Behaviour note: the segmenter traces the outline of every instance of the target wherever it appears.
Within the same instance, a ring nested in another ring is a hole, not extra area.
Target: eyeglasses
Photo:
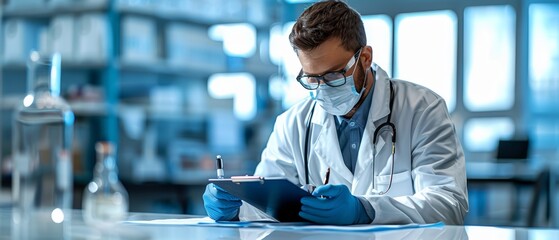
[[[344,85],[346,82],[346,78],[345,73],[356,63],[359,56],[361,52],[362,48],[360,48],[352,57],[343,69],[338,71],[327,72],[327,73],[320,75],[307,74],[303,74],[303,70],[301,68],[300,72],[296,78],[299,83],[306,89],[310,90],[314,90],[318,88],[321,82],[322,82],[331,87],[338,87]]]

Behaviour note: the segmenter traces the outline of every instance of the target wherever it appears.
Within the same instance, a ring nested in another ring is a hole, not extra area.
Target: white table
[[[167,239],[290,239],[344,240],[359,239],[391,240],[406,239],[437,239],[460,240],[532,240],[559,239],[559,229],[551,229],[507,228],[499,227],[465,226],[446,226],[439,228],[423,228],[361,233],[357,232],[302,231],[291,231],[254,228],[238,228],[166,225],[119,224],[112,228],[105,230],[101,230],[90,227],[84,224],[80,210],[74,210],[66,237],[61,236],[47,229],[38,234],[39,239]],[[17,239],[12,230],[11,209],[0,209],[0,239]],[[145,220],[195,217],[186,215],[153,214],[147,213],[131,213],[129,218],[135,220]]]

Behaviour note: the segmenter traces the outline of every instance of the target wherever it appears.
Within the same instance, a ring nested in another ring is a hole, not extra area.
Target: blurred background
[[[4,203],[10,199],[12,159],[11,127],[14,108],[26,94],[26,59],[32,48],[46,54],[59,51],[62,56],[62,95],[71,105],[76,117],[72,155],[74,175],[74,208],[81,208],[80,198],[86,183],[91,179],[95,158],[94,143],[106,139],[117,144],[119,176],[130,194],[130,211],[197,214],[205,214],[201,197],[208,178],[215,177],[215,155],[223,155],[226,175],[252,174],[271,131],[276,116],[309,94],[294,79],[301,66],[286,38],[296,18],[313,1],[277,0],[0,0],[0,147],[1,185],[0,198]],[[425,85],[435,91],[445,99],[466,153],[470,208],[466,224],[559,227],[559,200],[555,197],[557,168],[559,164],[559,30],[559,2],[549,0],[390,0],[347,0],[362,15],[375,61],[392,76]]]

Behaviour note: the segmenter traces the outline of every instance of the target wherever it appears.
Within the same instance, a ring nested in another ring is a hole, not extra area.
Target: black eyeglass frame
[[[310,90],[316,90],[320,86],[321,82],[331,87],[337,87],[341,86],[345,84],[347,80],[345,75],[349,69],[353,67],[357,61],[357,60],[360,55],[363,48],[359,48],[356,52],[348,62],[344,68],[338,71],[327,72],[321,75],[309,74],[303,74],[303,70],[301,69],[296,79],[305,89]],[[339,79],[343,78],[343,82],[332,84],[335,80],[339,80]],[[309,84],[310,81],[303,79],[314,79],[313,83]]]

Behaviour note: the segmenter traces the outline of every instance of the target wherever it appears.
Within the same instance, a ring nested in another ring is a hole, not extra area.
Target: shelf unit
[[[165,85],[185,87],[192,81],[204,82],[212,73],[233,72],[248,72],[253,74],[258,81],[266,82],[270,76],[277,73],[277,67],[267,61],[259,61],[257,55],[251,59],[243,59],[242,68],[231,69],[225,62],[224,68],[216,71],[216,68],[185,64],[172,64],[167,62],[164,43],[164,27],[171,23],[177,23],[199,27],[206,29],[215,24],[239,23],[247,22],[246,16],[235,19],[207,19],[175,12],[171,12],[145,7],[136,7],[126,6],[123,1],[113,0],[87,1],[68,1],[72,4],[51,6],[31,7],[20,7],[0,6],[0,25],[4,26],[5,21],[11,19],[29,20],[48,23],[57,16],[64,15],[75,17],[87,14],[102,14],[106,19],[108,26],[107,31],[108,45],[106,50],[106,59],[90,61],[62,61],[62,89],[71,84],[87,84],[98,88],[102,93],[102,101],[95,101],[67,99],[76,115],[78,121],[84,122],[88,139],[81,145],[85,175],[76,176],[75,181],[83,183],[90,179],[95,157],[93,147],[94,141],[107,140],[118,143],[119,152],[129,152],[127,144],[121,144],[124,140],[121,119],[125,108],[140,108],[145,114],[145,122],[162,125],[180,125],[190,127],[202,124],[206,127],[209,112],[192,111],[187,109],[172,112],[162,111],[149,102],[146,92],[163,81]],[[25,78],[26,66],[23,61],[6,61],[0,56],[0,114],[1,118],[0,134],[5,141],[0,141],[0,158],[5,159],[9,154],[9,131],[9,125],[11,112],[25,92],[25,84],[20,81]],[[154,22],[157,29],[157,57],[154,61],[134,62],[123,59],[123,18],[136,17],[149,19]],[[200,185],[205,183],[207,178],[214,175],[211,165],[199,168],[184,170],[184,176],[171,180],[163,180],[173,184]],[[129,85],[140,84],[135,82],[134,76],[146,77],[154,80],[142,87],[143,96],[134,96],[130,99],[122,96],[135,91],[126,89]],[[253,23],[259,31],[267,31],[272,21],[264,23]],[[67,72],[80,77],[79,83],[73,83],[73,78],[65,83]],[[230,170],[230,173],[250,174],[242,169]],[[119,161],[127,156],[119,154]],[[277,4],[271,1],[265,1],[270,5]],[[138,143],[133,147],[142,150]],[[15,80],[19,88],[12,86]],[[123,180],[135,182],[134,178]],[[121,168],[122,173],[130,169]],[[169,138],[158,141],[171,141]]]

